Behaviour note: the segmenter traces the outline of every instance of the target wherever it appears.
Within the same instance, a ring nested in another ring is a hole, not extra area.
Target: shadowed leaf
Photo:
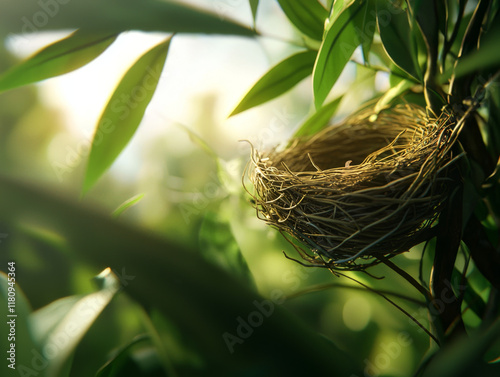
[[[391,60],[399,67],[413,77],[417,79],[421,77],[421,73],[417,63],[416,65],[417,51],[413,48],[414,44],[411,40],[411,30],[407,15],[405,11],[395,9],[391,3],[387,2],[377,2],[377,23],[379,28],[380,36],[383,46]]]
[[[293,25],[304,34],[314,39],[318,40],[322,39],[325,20],[328,18],[328,11],[316,0],[278,0],[279,3],[284,12]]]
[[[183,4],[179,1],[143,0],[139,1],[133,0],[108,1],[94,0],[79,0],[46,2],[46,12],[41,10],[39,2],[32,1],[3,0],[0,15],[0,34],[28,33],[51,30],[70,30],[80,28],[95,32],[109,32],[113,33],[130,30],[157,31],[165,32],[225,34],[251,36],[257,34],[253,30],[227,18],[221,18],[216,14],[210,13],[202,9]]]

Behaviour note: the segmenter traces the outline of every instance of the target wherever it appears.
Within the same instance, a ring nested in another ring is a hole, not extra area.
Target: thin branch
[[[324,284],[311,287],[302,290],[293,294],[286,296],[286,299],[291,299],[305,295],[310,293],[322,291],[331,288],[342,288],[358,290],[366,292],[365,288],[361,287],[344,284],[338,283],[331,283],[329,284]],[[391,296],[399,298],[421,306],[426,307],[427,306],[425,302],[419,300],[399,293],[386,290],[377,290],[377,292],[381,293],[387,296]],[[374,293],[373,291],[369,291],[370,293]]]
[[[399,310],[409,318],[435,341],[437,345],[441,345],[439,341],[428,329],[426,329],[423,325],[400,306],[383,294],[361,282],[349,276],[339,272],[334,271],[330,269],[331,272],[335,275],[339,275],[347,278],[353,281],[380,296]]]

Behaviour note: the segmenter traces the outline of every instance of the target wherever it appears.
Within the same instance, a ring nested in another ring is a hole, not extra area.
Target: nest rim
[[[254,194],[247,190],[252,197],[258,217],[280,231],[309,265],[344,270],[363,270],[401,253],[421,242],[423,236],[437,218],[450,189],[446,171],[459,156],[452,156],[451,147],[456,139],[458,122],[451,111],[445,111],[438,117],[428,116],[424,109],[416,105],[396,105],[379,113],[367,108],[347,118],[339,124],[332,125],[309,137],[292,139],[285,148],[262,152],[252,148],[247,174],[254,187]],[[351,151],[355,158],[347,156]],[[374,151],[373,142],[378,144]]]

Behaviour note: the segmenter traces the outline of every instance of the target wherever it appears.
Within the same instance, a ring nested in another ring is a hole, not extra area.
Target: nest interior
[[[369,109],[348,118],[339,125],[330,126],[312,137],[292,139],[284,150],[275,149],[266,153],[252,151],[250,178],[255,188],[254,199],[259,217],[303,244],[292,242],[302,257],[311,264],[341,269],[361,269],[407,250],[421,241],[421,234],[435,219],[450,190],[450,181],[446,176],[446,170],[453,158],[451,151],[454,119],[450,113],[444,113],[437,119],[427,117],[425,110],[416,106],[400,105],[377,114]]]

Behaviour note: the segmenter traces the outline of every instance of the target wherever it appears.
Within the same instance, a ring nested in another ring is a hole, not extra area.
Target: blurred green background
[[[241,183],[250,152],[249,144],[238,140],[249,140],[256,148],[265,148],[287,140],[312,111],[309,78],[280,98],[232,118],[227,117],[246,91],[269,67],[294,52],[293,41],[299,38],[275,2],[260,2],[261,28],[281,37],[277,40],[195,35],[175,37],[157,92],[134,139],[98,184],[83,199],[80,194],[90,138],[103,105],[121,75],[138,54],[157,43],[163,35],[127,31],[96,61],[70,74],[0,94],[0,175],[20,184],[19,195],[2,201],[4,214],[20,213],[15,222],[10,215],[2,217],[0,232],[7,235],[0,243],[0,270],[5,271],[8,260],[17,262],[17,289],[23,291],[33,312],[63,297],[88,294],[96,290],[95,277],[107,266],[104,259],[84,255],[89,247],[119,258],[121,250],[103,250],[108,238],[122,236],[107,229],[74,229],[78,221],[66,223],[72,229],[66,233],[60,219],[75,217],[90,220],[95,212],[96,224],[116,223],[178,246],[177,256],[187,267],[183,277],[202,286],[211,275],[199,275],[207,262],[223,275],[268,299],[279,291],[287,297],[281,307],[304,326],[349,354],[353,360],[338,358],[327,368],[354,371],[368,375],[405,376],[413,374],[429,349],[429,338],[406,316],[376,294],[343,277],[334,276],[326,269],[306,268],[284,257],[283,252],[295,258],[295,250],[275,231],[259,220]],[[161,315],[147,305],[138,305],[136,296],[119,293],[97,318],[75,351],[71,376],[92,376],[119,349],[146,332],[150,337],[134,346],[128,372],[132,375],[173,375],[204,375],[205,355],[199,353],[198,338],[173,321],[162,318],[164,307],[179,305],[166,290],[161,278],[161,248],[144,252],[139,245],[112,268],[119,274],[131,274],[130,286],[148,287],[149,297],[171,302],[160,305]],[[336,93],[350,92],[337,113],[339,119],[389,87],[388,75],[350,63],[334,89]],[[383,292],[428,328],[427,307],[413,287],[383,265],[369,270],[378,280],[361,272],[348,275]],[[0,49],[0,72],[48,43],[61,38],[65,33],[44,33],[20,39],[11,38]],[[214,11],[250,24],[251,20],[245,1],[214,2]],[[422,246],[393,259],[395,264],[418,277]],[[491,287],[472,267],[467,278],[485,301]],[[475,328],[481,322],[471,309],[463,315],[469,329]],[[120,205],[140,194],[140,200],[117,216],[111,216]],[[150,280],[134,272],[135,262],[152,268]],[[154,327],[167,358],[152,351]],[[16,185],[3,181],[3,194],[15,192]],[[226,330],[234,333],[238,323],[233,315]],[[212,332],[209,319],[194,326]],[[255,362],[256,370],[246,367],[249,376],[264,373]],[[303,365],[309,365],[311,373],[321,367],[306,359]],[[431,252],[424,255],[424,266],[433,264]],[[40,187],[41,196],[22,202]],[[210,297],[218,292],[207,292],[207,308]],[[223,332],[212,341],[221,343]],[[296,328],[290,327],[288,331],[292,338]],[[78,203],[65,208],[65,202]],[[75,248],[75,239],[83,242]],[[302,355],[287,354],[294,359]]]

